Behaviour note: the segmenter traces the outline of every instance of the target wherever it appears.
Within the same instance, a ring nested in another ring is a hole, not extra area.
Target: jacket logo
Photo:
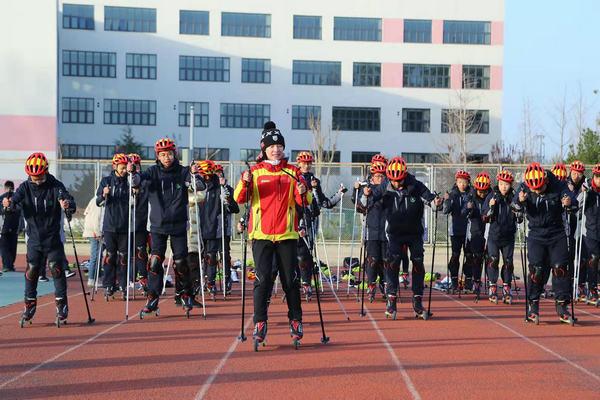
[[[415,201],[416,201],[414,197],[411,197],[410,200],[411,203],[415,203]]]

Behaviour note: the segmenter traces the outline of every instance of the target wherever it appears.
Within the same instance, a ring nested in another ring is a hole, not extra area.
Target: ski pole
[[[221,185],[221,197],[220,201],[221,205],[220,204],[221,210],[221,225],[222,229],[221,236],[221,241],[222,249],[221,253],[222,273],[222,278],[221,278],[223,290],[223,295],[224,301],[227,297],[226,280],[226,268],[225,263],[226,265],[225,252],[225,219],[224,215],[225,211],[224,203],[225,197],[224,185]]]
[[[201,233],[201,223],[199,210],[198,203],[196,199],[197,193],[196,177],[193,174],[191,180],[194,193],[193,200],[196,220],[197,238],[197,242],[199,262],[200,277],[201,293],[201,297],[203,313],[203,318],[206,319],[206,310],[204,288],[204,270],[202,253],[201,242],[202,244]]]
[[[349,297],[350,291],[350,278],[352,275],[353,253],[354,248],[355,234],[356,220],[358,201],[359,194],[359,190],[355,189],[355,196],[354,209],[353,213],[351,243],[350,254],[348,274],[347,291],[347,297]],[[358,177],[356,181],[359,181]]]
[[[427,318],[433,315],[431,312],[432,289],[433,285],[433,277],[435,258],[436,243],[437,229],[437,221],[438,211],[437,206],[434,212],[434,225],[432,243],[433,241],[432,252],[432,263],[430,271],[430,277],[429,288],[428,301]]]
[[[104,204],[101,209],[100,228],[101,232],[100,241],[100,248],[97,257],[96,268],[94,282],[94,286],[91,295],[91,301],[94,301],[95,294],[98,289],[98,285],[100,269],[103,265],[102,260],[102,256],[104,244],[103,225],[105,213],[105,209]]]
[[[240,334],[237,339],[243,342],[247,340],[244,330],[245,316],[245,311],[246,289],[245,285],[246,279],[247,249],[247,229],[248,220],[251,207],[250,200],[251,202],[250,191],[252,186],[244,182],[243,185],[246,185],[245,207],[244,215],[240,222],[242,230],[242,269],[241,288],[242,292],[241,295],[242,299],[241,310],[241,323]],[[247,170],[250,175],[251,181],[252,181],[251,169],[249,164],[246,161]]]
[[[344,192],[341,192],[341,198],[339,204],[339,223],[338,246],[337,255],[338,263],[336,273],[336,290],[339,290],[340,274],[340,265],[344,262],[341,258],[341,245],[342,229],[343,207],[343,200]]]
[[[127,281],[125,285],[126,294],[125,315],[125,320],[128,320],[129,306],[129,300],[130,278],[131,256],[131,235],[132,225],[131,227],[132,217],[132,174],[128,174],[128,220],[127,243],[127,270],[126,279]],[[123,283],[120,284],[123,285]]]

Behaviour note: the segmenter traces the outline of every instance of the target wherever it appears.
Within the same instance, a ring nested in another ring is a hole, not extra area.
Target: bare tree
[[[567,117],[568,113],[567,108],[567,90],[565,86],[563,95],[559,102],[555,103],[552,114],[552,118],[558,131],[559,135],[559,143],[560,149],[559,160],[564,160],[566,147],[568,145],[568,141],[565,136],[567,132],[568,121]]]
[[[316,116],[311,113],[308,118],[308,124],[313,137],[312,150],[315,157],[315,172],[316,176],[324,176],[320,173],[322,172],[323,164],[327,165],[327,170],[325,176],[326,181],[324,186],[327,186],[330,169],[330,165],[334,160],[337,147],[337,143],[340,132],[340,130],[336,128],[333,132],[330,127],[326,132],[323,132],[321,122],[321,118],[320,114],[316,115]]]
[[[521,121],[520,125],[521,135],[521,142],[523,153],[523,161],[526,163],[531,161],[535,158],[534,156],[535,152],[534,147],[535,125],[533,117],[531,102],[529,98],[525,98],[523,102]]]
[[[582,85],[579,81],[577,96],[574,103],[572,107],[574,116],[574,130],[572,139],[571,143],[578,143],[581,135],[587,129],[586,122],[586,118],[588,110],[588,104],[584,95]]]

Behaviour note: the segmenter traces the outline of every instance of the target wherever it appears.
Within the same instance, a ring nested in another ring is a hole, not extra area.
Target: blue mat
[[[22,272],[5,272],[0,278],[0,308],[11,304],[23,302],[24,294],[25,279]],[[49,282],[38,282],[38,297],[54,292],[54,285],[51,278]]]

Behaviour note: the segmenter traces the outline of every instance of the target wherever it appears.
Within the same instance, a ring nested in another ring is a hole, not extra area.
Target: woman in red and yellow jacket
[[[256,276],[254,284],[254,340],[262,344],[267,334],[267,314],[269,294],[272,288],[272,271],[274,262],[276,263],[283,289],[286,295],[291,337],[300,340],[303,336],[299,273],[297,256],[298,224],[297,208],[310,203],[312,197],[306,191],[306,186],[298,168],[289,164],[284,156],[285,140],[273,122],[267,122],[262,133],[261,146],[263,161],[258,162],[250,171],[245,171],[234,192],[234,198],[239,205],[250,201],[251,210],[248,225],[249,238],[252,242],[252,247]]]

